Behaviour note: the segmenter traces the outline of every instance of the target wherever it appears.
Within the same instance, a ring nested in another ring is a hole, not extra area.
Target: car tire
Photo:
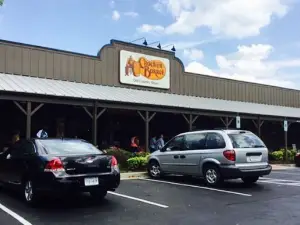
[[[148,175],[152,178],[157,179],[162,177],[162,174],[160,166],[158,162],[154,160],[153,160],[149,162],[148,169]]]
[[[26,203],[31,206],[36,206],[39,200],[39,197],[35,187],[34,183],[31,179],[27,179],[25,180],[24,181],[22,186],[23,186],[22,192],[23,196],[23,197]]]
[[[94,190],[90,191],[90,194],[93,199],[94,200],[99,201],[103,200],[106,196],[107,194],[107,190],[101,190],[97,189],[99,190]]]
[[[252,184],[257,182],[259,178],[259,176],[252,176],[250,177],[246,177],[242,178],[243,182],[246,184]]]
[[[215,187],[221,185],[223,183],[223,179],[220,172],[218,167],[214,165],[209,164],[204,167],[204,171],[203,175],[204,177],[205,183],[209,186]]]

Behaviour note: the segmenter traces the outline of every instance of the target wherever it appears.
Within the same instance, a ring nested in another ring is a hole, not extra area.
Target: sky
[[[300,89],[300,30],[296,27],[300,19],[300,0],[140,0],[35,0],[4,0],[4,4],[0,8],[0,39],[2,39],[92,55],[96,55],[100,48],[112,39],[131,42],[144,36],[148,43],[157,42],[151,46],[155,48],[159,41],[169,51],[175,45],[177,57],[183,61],[186,71],[195,73],[279,86],[296,89]],[[133,43],[142,44],[143,39]]]

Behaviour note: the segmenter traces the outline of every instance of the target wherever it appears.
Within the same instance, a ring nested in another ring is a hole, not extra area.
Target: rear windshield
[[[265,145],[257,136],[252,133],[231,133],[233,134],[228,134],[228,135],[230,138],[234,148],[260,148],[265,147]]]
[[[102,152],[90,143],[82,141],[83,140],[58,140],[45,139],[41,140],[36,141],[39,146],[44,153],[47,154],[62,155],[91,154],[102,154]]]

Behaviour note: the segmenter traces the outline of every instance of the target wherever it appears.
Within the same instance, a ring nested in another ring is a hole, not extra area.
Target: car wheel
[[[162,174],[161,171],[159,163],[156,161],[150,161],[148,168],[148,175],[152,178],[160,178]]]
[[[107,194],[107,190],[98,190],[100,189],[96,190],[90,191],[90,194],[93,199],[93,200],[100,201],[104,199]]]
[[[246,184],[252,184],[258,181],[259,177],[258,176],[254,176],[252,177],[246,177],[242,178],[243,182]]]
[[[220,185],[223,181],[223,179],[219,171],[218,167],[217,167],[213,165],[208,165],[204,167],[204,179],[206,184],[210,186],[216,186]]]
[[[28,179],[23,184],[23,190],[24,198],[27,204],[34,206],[38,201],[38,197],[34,184],[32,180]]]

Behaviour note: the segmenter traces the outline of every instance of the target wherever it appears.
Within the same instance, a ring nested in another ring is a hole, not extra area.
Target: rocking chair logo
[[[120,79],[121,83],[153,87],[160,88],[169,89],[170,85],[169,63],[168,59],[157,57],[152,56],[148,56],[136,53],[124,51],[122,50],[120,54]]]

